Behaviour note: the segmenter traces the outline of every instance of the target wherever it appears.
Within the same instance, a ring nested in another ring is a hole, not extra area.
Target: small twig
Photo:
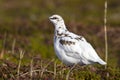
[[[64,71],[67,70],[63,67],[62,70],[59,71],[59,72],[61,76],[62,79],[64,76]],[[62,65],[60,66],[64,66],[62,61],[60,65]]]
[[[30,69],[30,76],[31,80],[32,80],[33,72],[32,73],[33,69],[33,59],[31,60]]]
[[[42,72],[42,70],[32,70],[31,72],[33,73],[34,72]],[[21,73],[20,76],[24,76],[30,73],[28,72],[24,73]],[[54,72],[46,70],[43,72],[46,72],[54,74]]]
[[[75,68],[76,64],[74,64],[68,72],[66,76],[66,80],[70,80],[69,79],[70,72],[74,69],[72,68]]]
[[[5,49],[6,40],[7,34],[6,32],[4,35],[3,45],[3,49]]]
[[[105,59],[106,63],[108,63],[108,46],[107,33],[107,0],[105,0],[105,4],[104,17],[104,25],[105,37]],[[107,72],[106,76],[109,77],[109,73]],[[107,64],[105,65],[105,69],[107,69]]]
[[[58,61],[55,61],[54,64],[54,80],[56,76],[56,62]]]
[[[12,54],[16,53],[15,52],[15,47],[16,39],[13,40],[12,49]]]
[[[45,70],[48,66],[49,65],[51,65],[49,64],[55,60],[53,58],[46,66],[42,68],[41,74],[41,78],[42,77]]]
[[[5,32],[4,36],[3,43],[2,47],[3,46],[2,50],[0,54],[0,59],[3,59],[4,55],[5,47],[7,34]]]
[[[108,47],[107,34],[107,0],[105,2],[104,17],[104,25],[105,37],[105,60],[107,64],[108,61]],[[105,65],[105,70],[107,67],[107,65]]]
[[[21,50],[19,50],[20,54],[19,58],[20,56],[18,67],[17,73],[19,77],[20,72],[20,69],[21,61],[23,57],[25,52]]]

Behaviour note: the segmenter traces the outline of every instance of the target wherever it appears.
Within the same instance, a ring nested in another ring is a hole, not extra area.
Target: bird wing
[[[59,43],[60,41],[60,48],[61,48],[66,52],[66,56],[67,54],[68,56],[76,58],[81,59],[87,60],[93,62],[98,62],[96,61],[100,59],[93,47],[90,45],[92,44],[90,44],[86,41],[84,37],[76,35],[72,33],[68,33],[71,35],[69,36],[65,36],[60,38]]]
[[[81,58],[80,54],[82,53],[82,48],[79,44],[81,43],[79,42],[86,42],[86,40],[81,36],[76,35],[72,33],[69,33],[69,35],[61,37],[59,40],[60,46],[61,49],[65,51],[66,55],[72,57],[80,59]]]
[[[81,43],[82,49],[83,47],[82,57],[86,58],[88,61],[94,62],[98,62],[100,59],[100,58],[97,54],[97,53],[93,47],[92,47],[90,43],[86,42],[85,41],[82,45]]]

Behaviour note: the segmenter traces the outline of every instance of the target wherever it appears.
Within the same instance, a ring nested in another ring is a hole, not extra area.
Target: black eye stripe
[[[56,17],[52,17],[54,18],[50,18],[53,19],[59,19]]]

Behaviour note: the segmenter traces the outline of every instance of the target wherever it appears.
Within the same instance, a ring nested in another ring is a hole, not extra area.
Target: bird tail
[[[107,63],[101,59],[99,59],[98,63],[102,65],[106,65]]]

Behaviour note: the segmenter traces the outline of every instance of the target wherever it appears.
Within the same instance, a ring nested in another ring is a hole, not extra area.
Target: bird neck
[[[55,25],[55,30],[66,30],[66,27],[63,21],[61,21],[56,24]]]
[[[64,23],[59,23],[55,25],[55,35],[59,36],[63,36],[61,35],[64,34],[67,30],[67,29]]]

